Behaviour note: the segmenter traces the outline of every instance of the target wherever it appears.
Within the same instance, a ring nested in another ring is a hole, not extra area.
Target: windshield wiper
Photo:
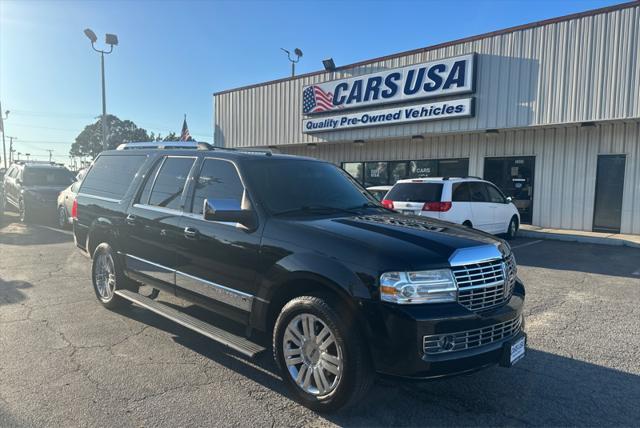
[[[274,215],[285,215],[299,213],[309,213],[321,211],[330,212],[342,212],[346,213],[353,214],[353,210],[337,207],[328,206],[320,205],[309,205],[293,209],[287,210],[282,211],[274,213]]]
[[[367,202],[355,207],[346,208],[351,211],[366,208],[375,208],[382,209],[390,211],[395,211],[378,204],[377,204],[373,202]]]

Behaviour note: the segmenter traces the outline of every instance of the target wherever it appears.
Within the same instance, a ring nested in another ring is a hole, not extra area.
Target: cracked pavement
[[[492,368],[472,375],[428,382],[405,383],[385,378],[378,379],[368,398],[357,407],[331,415],[319,415],[290,400],[268,352],[253,361],[134,305],[115,313],[100,307],[91,288],[89,260],[74,249],[71,233],[39,225],[22,226],[11,213],[0,226],[0,426],[274,426],[545,425],[632,426],[640,421],[640,275],[640,250],[630,248],[520,239],[513,242],[521,277],[527,286],[526,323],[529,340],[528,356],[512,369]],[[161,292],[160,299],[176,305],[186,305]]]

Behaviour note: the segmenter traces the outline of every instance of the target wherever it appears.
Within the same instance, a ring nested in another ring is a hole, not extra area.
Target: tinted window
[[[364,181],[365,187],[380,185],[384,185],[388,184],[389,177],[388,174],[388,166],[387,162],[365,162],[365,176]]]
[[[192,212],[198,214],[202,214],[204,201],[206,198],[215,209],[226,210],[237,210],[241,209],[244,188],[235,167],[231,162],[220,160],[206,159],[204,163],[196,184],[192,208]]]
[[[330,163],[300,160],[273,160],[271,161],[258,161],[248,162],[243,165],[243,170],[252,190],[260,198],[270,211],[276,213],[285,211],[301,209],[305,207],[332,207],[345,209],[361,206],[366,203],[375,203],[375,200],[346,173]]]
[[[389,162],[389,168],[390,172],[389,183],[394,184],[399,180],[408,178],[408,167],[407,162]]]
[[[81,192],[91,195],[121,200],[134,179],[138,171],[146,159],[146,155],[117,156],[119,155],[102,155],[97,158],[94,164],[88,172],[81,185]]]
[[[153,185],[158,170],[163,163],[161,158],[161,160],[157,161],[151,170],[146,174],[145,179],[145,183],[142,191],[136,202],[143,204],[148,204],[150,192]]]
[[[488,193],[489,201],[495,203],[504,203],[505,201],[503,196],[494,186],[486,184],[486,188]]]
[[[394,201],[417,202],[439,202],[441,199],[442,189],[443,185],[439,183],[397,183],[389,192],[385,198]]]
[[[470,186],[471,200],[473,202],[488,202],[488,196],[486,193],[486,187],[484,183],[478,182],[470,182],[469,185]]]
[[[23,181],[25,185],[32,186],[45,186],[49,185],[58,186],[69,186],[74,180],[73,174],[69,171],[65,169],[51,168],[27,168],[23,174]]]
[[[454,202],[467,202],[471,200],[470,192],[468,183],[458,183],[453,185],[452,200]]]
[[[14,178],[16,177],[18,173],[18,169],[17,167],[13,167],[10,172],[9,175],[9,177]]]
[[[344,170],[348,173],[360,183],[363,183],[364,174],[363,167],[363,163],[359,162],[357,163],[344,163],[343,166]]]
[[[172,209],[180,209],[180,205],[181,199],[190,170],[195,160],[194,158],[168,157],[163,163],[153,186],[149,200],[149,205],[157,206]]]

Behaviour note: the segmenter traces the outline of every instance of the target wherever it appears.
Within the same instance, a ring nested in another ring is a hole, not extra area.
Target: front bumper
[[[518,279],[514,288],[514,294],[503,306],[481,313],[472,312],[457,303],[426,305],[406,306],[373,302],[363,305],[370,329],[371,354],[377,371],[383,374],[408,378],[428,379],[455,375],[470,372],[500,363],[504,354],[503,345],[515,337],[523,334],[524,324],[522,313],[524,302],[524,287]],[[511,325],[516,321],[520,323],[503,337],[498,335],[494,340],[469,342],[470,346],[447,352],[439,352],[433,353],[425,351],[425,336],[452,336],[461,332],[481,332],[492,331],[492,326],[501,325]]]

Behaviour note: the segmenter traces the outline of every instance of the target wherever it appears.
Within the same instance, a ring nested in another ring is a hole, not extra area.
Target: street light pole
[[[106,99],[105,82],[104,57],[104,52],[101,51],[101,65],[102,87],[102,121],[101,119],[102,124],[103,144],[103,150],[108,150],[107,135]]]
[[[1,106],[1,101],[0,104],[0,129],[2,132],[3,155],[4,168],[6,169],[7,168],[6,147],[5,138],[5,134],[4,121],[7,119],[10,112],[8,110],[3,114]]]
[[[295,66],[303,55],[303,53],[299,48],[295,48],[294,51],[296,58],[292,58],[290,51],[287,50],[283,48],[280,49],[285,52],[287,54],[288,58],[288,59],[291,63],[291,77],[295,77]]]
[[[101,120],[102,124],[102,130],[103,150],[108,150],[107,134],[108,132],[106,109],[105,71],[104,66],[104,55],[112,53],[113,47],[118,45],[118,37],[114,34],[107,33],[105,36],[105,43],[110,46],[109,51],[97,49],[95,46],[95,42],[97,41],[97,37],[93,31],[88,28],[84,30],[85,35],[90,39],[92,48],[101,55],[101,71],[102,93],[102,116]]]
[[[12,153],[14,152],[13,145],[13,141],[16,140],[17,140],[17,138],[9,136],[10,143],[9,146],[9,162],[12,163]],[[3,136],[4,138],[4,134],[3,132]]]

